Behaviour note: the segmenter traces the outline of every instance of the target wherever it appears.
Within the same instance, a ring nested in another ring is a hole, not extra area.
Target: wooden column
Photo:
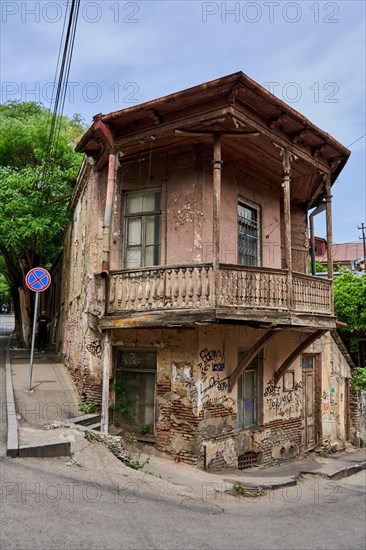
[[[215,307],[219,304],[220,288],[220,214],[221,180],[221,170],[222,166],[221,153],[221,138],[220,134],[214,134],[214,158],[212,163],[213,165],[213,261],[214,283],[215,287],[214,292]]]
[[[111,345],[110,330],[105,331],[103,346],[103,375],[102,398],[101,427],[101,433],[108,434],[109,414],[109,383],[111,367],[112,355]]]
[[[298,158],[287,149],[280,148],[280,154],[283,160],[283,180],[282,184],[283,192],[284,216],[284,228],[285,266],[288,271],[288,306],[290,310],[292,307],[292,250],[291,227],[291,204],[290,189],[291,167],[291,161]]]
[[[333,247],[332,224],[332,203],[331,186],[330,177],[328,174],[324,179],[325,183],[326,195],[326,216],[327,248],[327,260],[328,278],[332,280],[333,278]]]
[[[285,252],[285,259],[286,267],[291,274],[292,272],[292,261],[291,238],[291,216],[290,193],[290,178],[291,174],[290,157],[290,152],[286,149],[281,149],[281,155],[283,158],[283,167],[284,171],[282,184],[283,190],[284,212],[284,228],[285,232],[284,236]]]

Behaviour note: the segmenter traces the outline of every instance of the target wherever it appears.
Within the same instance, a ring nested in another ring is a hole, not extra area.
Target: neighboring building
[[[286,458],[329,441],[346,441],[353,433],[348,411],[350,369],[329,333],[335,329],[332,294],[331,188],[348,158],[350,151],[242,73],[238,73],[125,110],[97,116],[76,149],[86,154],[71,203],[73,216],[58,269],[63,275],[59,318],[56,340],[84,401],[102,403],[102,430],[108,430],[108,421],[138,434],[142,439],[155,441],[158,448],[202,467],[245,467],[258,461],[265,463]],[[329,281],[308,275],[307,211],[326,200]],[[331,373],[331,352],[336,359]],[[337,425],[327,429],[330,420]]]
[[[345,267],[351,270],[360,270],[363,266],[359,265],[363,263],[363,244],[360,240],[359,242],[342,243],[338,244],[334,243],[332,246],[332,257],[334,265],[341,267]],[[327,242],[325,238],[315,237],[315,257],[318,262],[326,266],[327,264]]]

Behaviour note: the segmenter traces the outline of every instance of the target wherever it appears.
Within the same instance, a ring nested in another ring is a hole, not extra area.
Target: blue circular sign
[[[42,268],[39,267],[31,269],[27,274],[26,277],[26,284],[29,289],[35,292],[42,292],[50,286],[51,282],[51,276],[48,271]]]

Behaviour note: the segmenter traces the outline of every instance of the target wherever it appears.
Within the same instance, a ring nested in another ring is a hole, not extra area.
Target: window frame
[[[147,267],[153,267],[161,264],[161,248],[162,244],[161,240],[162,236],[162,207],[161,209],[163,195],[161,188],[156,188],[152,189],[147,189],[131,191],[125,191],[123,199],[124,204],[123,209],[123,229],[124,227],[123,236],[124,234],[123,243],[123,263],[124,269],[141,269]],[[147,218],[153,216],[160,216],[159,252],[159,259],[157,264],[150,265],[146,265],[146,228]],[[140,265],[137,265],[136,268],[132,267],[128,267],[128,253],[129,249],[128,242],[128,222],[132,219],[141,219],[141,242],[139,246],[141,251]],[[148,193],[160,193],[160,210],[154,210],[143,212],[137,212],[129,214],[127,211],[128,197],[134,195],[142,195]]]
[[[237,405],[236,424],[236,428],[240,430],[257,429],[262,425],[263,419],[262,387],[263,383],[263,377],[262,358],[257,356],[253,360],[251,363],[240,376],[237,383]],[[255,392],[254,394],[255,404],[254,408],[255,412],[255,419],[253,424],[246,424],[245,421],[244,409],[245,411],[244,403],[245,387],[244,389],[245,374],[251,371],[255,372]],[[241,359],[240,355],[246,352],[239,351],[238,356],[239,363]],[[238,410],[240,406],[241,410]]]
[[[246,198],[239,196],[237,202],[237,261],[238,265],[245,267],[261,267],[262,263],[262,212],[261,205],[258,204],[246,199]],[[257,245],[256,249],[257,253],[257,261],[255,265],[251,264],[246,264],[240,263],[239,240],[239,214],[238,209],[239,205],[255,211],[257,212]]]

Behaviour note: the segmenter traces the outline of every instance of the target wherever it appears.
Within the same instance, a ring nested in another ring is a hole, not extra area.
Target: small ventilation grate
[[[251,452],[238,456],[238,469],[240,470],[244,470],[252,467],[258,465],[258,461],[260,456],[260,454],[252,452]]]

